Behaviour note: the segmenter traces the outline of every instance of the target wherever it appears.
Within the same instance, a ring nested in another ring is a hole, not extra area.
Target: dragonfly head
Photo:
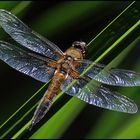
[[[83,56],[85,56],[85,54],[87,46],[85,42],[81,41],[75,41],[74,43],[73,41],[72,47],[77,48],[75,49],[80,49],[81,53],[82,51]]]

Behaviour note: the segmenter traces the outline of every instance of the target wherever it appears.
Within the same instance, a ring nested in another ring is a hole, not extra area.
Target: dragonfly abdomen
[[[59,90],[60,90],[60,87],[65,78],[65,77],[66,76],[61,73],[57,74],[53,77],[51,84],[50,84],[46,93],[45,96],[47,99],[51,100],[57,95]]]
[[[51,106],[53,102],[53,100],[57,95],[59,90],[62,83],[65,79],[65,75],[61,73],[57,72],[56,72],[47,90],[41,100],[38,106],[37,107],[37,108],[32,119],[32,123],[29,128],[30,131],[31,129],[31,128],[43,118]]]

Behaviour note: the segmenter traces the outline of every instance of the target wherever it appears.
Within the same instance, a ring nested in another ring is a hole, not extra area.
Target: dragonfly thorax
[[[65,54],[63,58],[59,59],[57,62],[56,68],[57,70],[58,71],[64,74],[69,74],[69,71],[74,68],[74,62],[75,60],[72,56]]]
[[[72,46],[68,49],[65,51],[66,55],[73,57],[75,59],[83,59],[85,56],[86,47],[87,47],[86,43],[81,41],[77,41],[73,42]]]
[[[71,48],[67,49],[65,53],[66,53],[66,55],[70,56],[74,59],[83,59],[84,56],[81,50],[80,49],[76,49],[73,47],[69,47]]]
[[[67,61],[73,61],[75,59],[73,57],[69,55],[65,55],[64,60]]]
[[[73,66],[73,64],[74,58],[70,56],[66,55],[64,59],[61,63],[61,69],[67,72],[68,70],[69,72],[69,68],[70,70]]]

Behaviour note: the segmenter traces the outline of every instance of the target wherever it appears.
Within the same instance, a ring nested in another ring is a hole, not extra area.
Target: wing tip
[[[0,9],[0,13],[4,13],[2,12],[7,13],[11,13],[5,9]]]
[[[0,9],[0,11],[7,11],[4,9]]]
[[[134,114],[138,112],[138,106],[134,103],[133,102],[133,107],[129,109],[132,109],[126,113]]]

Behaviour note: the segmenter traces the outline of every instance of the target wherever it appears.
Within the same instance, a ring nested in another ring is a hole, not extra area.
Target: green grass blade
[[[130,119],[129,123],[125,124],[122,128],[115,132],[115,134],[110,136],[111,138],[120,139],[138,139],[140,136],[139,132],[140,120],[140,115],[138,114],[137,116],[132,119]]]
[[[15,8],[11,10],[12,13],[18,15],[16,14],[20,13],[28,7],[29,7],[30,4],[31,6],[32,1],[23,1],[19,3]]]

